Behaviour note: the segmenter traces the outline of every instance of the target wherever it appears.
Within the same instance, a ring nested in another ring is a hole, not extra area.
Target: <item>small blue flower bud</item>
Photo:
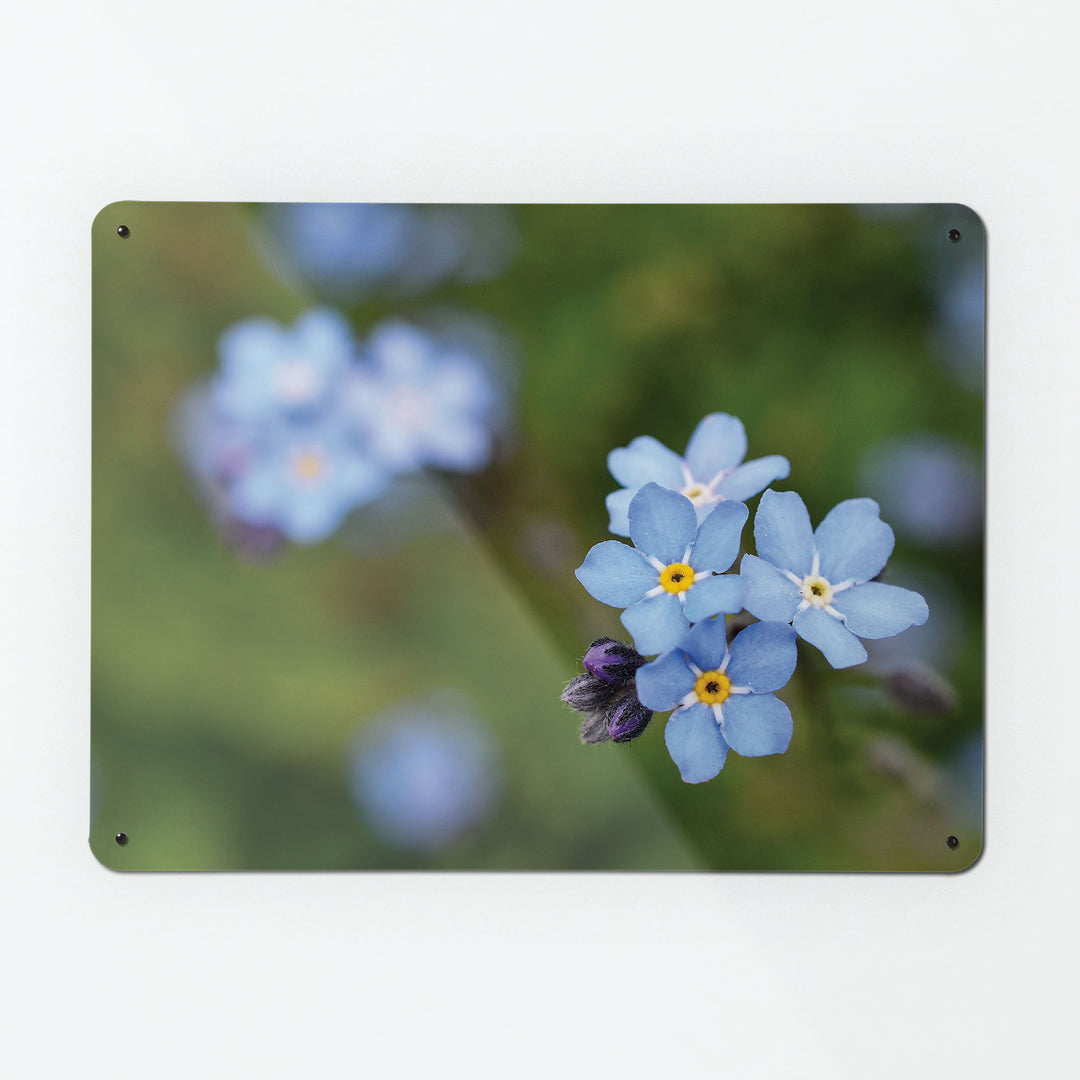
[[[616,691],[615,687],[588,674],[577,676],[569,682],[561,696],[562,700],[578,712],[587,713],[606,708],[610,703]]]
[[[627,645],[609,638],[601,638],[592,643],[583,660],[583,664],[587,672],[598,679],[615,686],[621,686],[631,681],[636,671],[646,661],[634,649]]]
[[[619,697],[611,706],[606,714],[608,729],[612,739],[618,743],[627,742],[643,734],[654,713],[640,703],[634,693],[630,692]]]

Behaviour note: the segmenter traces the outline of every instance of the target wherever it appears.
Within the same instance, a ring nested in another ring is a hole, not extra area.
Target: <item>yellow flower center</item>
[[[660,584],[668,593],[675,594],[685,592],[693,585],[695,578],[695,572],[691,566],[683,563],[674,563],[667,566],[660,574]]]
[[[681,489],[681,493],[696,505],[702,501],[709,493],[707,486],[700,483],[692,483]]]
[[[819,608],[823,608],[832,603],[833,595],[833,589],[830,583],[822,577],[814,575],[808,575],[803,581],[800,590],[802,597],[813,606]]]
[[[700,702],[708,705],[721,704],[728,698],[731,688],[730,679],[724,674],[715,670],[703,672],[696,680],[694,690]]]
[[[293,462],[293,468],[298,477],[304,482],[311,483],[317,480],[325,470],[325,462],[323,456],[315,450],[304,450],[295,455]]]

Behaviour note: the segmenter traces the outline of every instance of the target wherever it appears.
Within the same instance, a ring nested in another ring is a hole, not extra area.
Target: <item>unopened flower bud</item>
[[[602,710],[609,705],[616,691],[612,685],[588,674],[575,676],[567,685],[561,696],[562,700],[578,712],[589,713],[599,709]]]
[[[609,708],[606,714],[607,725],[611,738],[618,743],[627,742],[643,734],[653,715],[651,711],[641,704],[634,693],[630,692],[619,697]]]
[[[914,662],[889,674],[885,680],[886,687],[894,702],[907,712],[929,715],[942,715],[954,711],[957,706],[957,695],[955,689],[939,674],[928,666]]]
[[[609,684],[620,686],[630,681],[639,667],[645,663],[645,659],[630,646],[610,638],[601,638],[592,643],[583,660],[583,665],[589,674]]]
[[[611,734],[609,730],[607,720],[608,710],[601,709],[586,714],[582,722],[580,732],[580,739],[583,744],[600,744],[611,740]]]

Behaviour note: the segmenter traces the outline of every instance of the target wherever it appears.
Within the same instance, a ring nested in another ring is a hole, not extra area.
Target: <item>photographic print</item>
[[[983,844],[985,229],[963,205],[572,205],[240,204],[125,202],[104,207],[93,223],[93,513],[91,850],[113,870],[498,870],[959,871],[976,862]]]

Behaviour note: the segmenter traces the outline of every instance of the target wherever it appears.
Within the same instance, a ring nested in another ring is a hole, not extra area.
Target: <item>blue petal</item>
[[[621,616],[621,621],[633,637],[637,651],[643,655],[655,655],[673,649],[682,639],[689,627],[689,623],[683,612],[683,608],[676,595],[665,592],[657,596],[646,599],[628,608]]]
[[[734,614],[743,610],[744,602],[745,586],[738,574],[714,576],[696,581],[686,594],[684,611],[691,624],[722,613]]]
[[[283,330],[277,323],[267,317],[253,317],[234,324],[224,331],[219,338],[218,347],[222,368],[231,373],[234,368],[254,363],[266,369],[279,356],[282,346]]]
[[[630,535],[636,547],[646,555],[653,556],[666,565],[683,562],[688,548],[693,543],[697,529],[697,521],[693,504],[679,492],[663,488],[654,483],[648,483],[641,488],[631,501],[628,513]]]
[[[733,640],[727,673],[733,685],[739,687],[749,687],[756,695],[778,690],[788,682],[795,669],[797,661],[796,634],[792,627],[783,622],[759,622],[742,630]]]
[[[620,536],[629,537],[628,507],[636,492],[629,489],[622,489],[606,495],[605,503],[610,516],[609,531]]]
[[[643,705],[655,711],[665,711],[675,708],[679,703],[694,687],[695,677],[687,665],[684,654],[681,650],[675,649],[664,654],[653,661],[639,668],[636,674],[636,684],[637,696]]]
[[[677,710],[669,719],[665,729],[665,741],[672,759],[678,767],[683,780],[688,783],[701,783],[712,779],[722,770],[727,754],[727,745],[710,707],[700,704]]]
[[[835,594],[832,606],[844,615],[846,628],[861,638],[876,639],[891,637],[914,625],[924,625],[929,613],[925,598],[913,591],[876,582],[869,582]]]
[[[707,416],[698,424],[687,446],[686,462],[694,479],[706,483],[713,479],[719,473],[737,466],[745,456],[747,448],[747,438],[742,422],[736,418],[722,413],[715,413]]]
[[[801,578],[810,573],[813,560],[814,540],[809,516],[802,498],[795,492],[777,492],[770,489],[762,495],[755,518],[754,531],[758,556],[779,568],[792,571]]]
[[[815,544],[821,557],[820,574],[832,583],[850,580],[865,582],[877,575],[885,565],[893,550],[894,538],[892,529],[879,519],[879,505],[870,498],[849,499],[835,506],[820,524],[814,535]]]
[[[725,619],[719,618],[698,622],[682,640],[679,646],[682,651],[686,652],[692,662],[703,670],[719,669],[727,652],[726,630]]]
[[[659,575],[640,552],[620,541],[608,540],[595,545],[588,553],[583,563],[574,574],[592,597],[610,606],[624,608],[636,603],[652,588],[659,584]]]
[[[278,502],[281,483],[278,473],[271,467],[265,465],[251,469],[239,477],[228,492],[228,500],[231,511],[241,520],[250,524],[273,524]]]
[[[308,492],[301,497],[295,497],[284,504],[279,519],[279,528],[293,541],[299,543],[314,543],[324,540],[337,529],[351,507],[339,499],[333,497],[329,491],[322,491]]]
[[[793,720],[788,706],[770,693],[730,696],[722,706],[722,733],[729,746],[742,756],[754,757],[787,752],[793,730]]]
[[[343,315],[333,310],[324,308],[314,308],[303,314],[295,323],[292,329],[294,343],[315,359],[344,363],[348,358],[351,342],[351,330],[348,322]]]
[[[856,636],[843,625],[839,619],[818,608],[810,607],[796,615],[793,625],[799,636],[821,650],[833,668],[843,668],[864,662],[867,658],[866,650]]]
[[[746,583],[745,608],[758,619],[790,623],[802,599],[799,587],[773,565],[751,554],[743,556],[739,573]]]
[[[732,565],[740,549],[742,531],[750,512],[742,502],[729,501],[720,503],[698,528],[689,561],[696,571],[711,570],[718,573],[724,572]]]
[[[613,449],[608,456],[608,467],[615,479],[623,486],[634,490],[650,482],[655,482],[666,488],[679,489],[685,484],[682,468],[682,458],[651,436],[640,436],[631,441],[630,446]]]
[[[726,499],[743,501],[761,492],[774,481],[787,478],[790,473],[790,463],[784,456],[772,455],[742,464],[720,483],[715,490]]]

